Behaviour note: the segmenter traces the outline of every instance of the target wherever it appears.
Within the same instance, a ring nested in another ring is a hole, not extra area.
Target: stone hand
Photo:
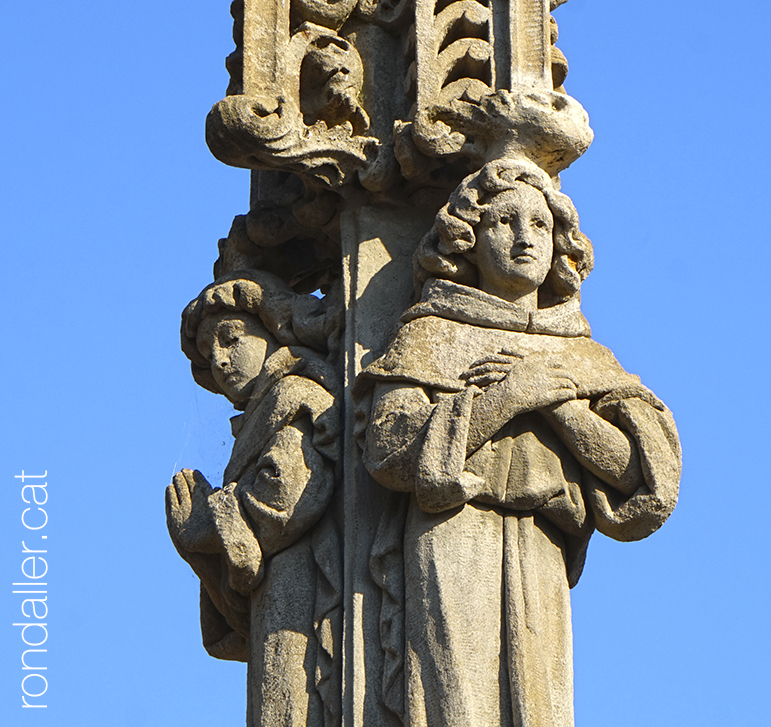
[[[498,354],[492,354],[474,362],[469,369],[459,376],[465,381],[467,386],[476,386],[483,389],[492,384],[504,380],[514,366],[521,362],[525,358],[521,355],[503,348]]]
[[[519,363],[511,367],[500,385],[521,411],[531,411],[555,404],[576,399],[577,393],[577,384],[565,365],[546,354],[535,353],[527,356]]]
[[[184,469],[173,476],[173,483],[167,487],[166,494],[167,525],[172,538],[182,549],[193,552],[216,552],[216,533],[214,521],[209,503],[209,497],[213,491],[212,487],[201,473],[195,470]]]

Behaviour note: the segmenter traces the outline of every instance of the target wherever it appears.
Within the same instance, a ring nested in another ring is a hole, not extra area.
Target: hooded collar
[[[262,370],[256,379],[251,395],[243,413],[231,418],[231,430],[234,437],[238,436],[246,421],[272,388],[284,377],[294,374],[313,380],[334,395],[338,394],[339,384],[338,377],[331,366],[312,350],[298,346],[281,347],[265,360]]]
[[[423,286],[420,302],[408,309],[400,318],[403,323],[427,316],[434,316],[482,327],[521,332],[570,337],[591,337],[591,328],[580,310],[580,299],[578,295],[563,303],[529,312],[521,306],[477,289],[446,280],[430,279]]]

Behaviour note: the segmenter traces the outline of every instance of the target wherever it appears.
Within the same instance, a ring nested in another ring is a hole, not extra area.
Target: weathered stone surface
[[[295,295],[279,280],[265,273],[224,279],[208,287],[184,310],[182,340],[198,382],[227,396],[242,412],[231,421],[236,442],[220,488],[213,489],[199,471],[182,470],[167,489],[167,516],[173,543],[201,580],[201,621],[204,645],[212,656],[249,662],[250,724],[339,724],[340,690],[342,569],[339,536],[329,508],[339,470],[341,425],[339,377],[319,352],[301,344],[323,345],[323,307],[318,299]]]
[[[571,200],[560,191],[558,174],[588,149],[592,139],[587,114],[564,90],[568,67],[551,12],[565,0],[422,0],[379,3],[368,0],[237,0],[232,5],[236,50],[227,60],[231,86],[207,118],[207,143],[220,161],[254,170],[250,208],[220,242],[214,280],[183,313],[182,344],[198,384],[228,397],[241,413],[233,419],[234,447],[221,487],[214,489],[198,471],[182,470],[167,491],[167,520],[174,545],[201,579],[201,623],[205,647],[215,657],[248,661],[248,724],[365,727],[568,727],[573,724],[570,589],[578,581],[594,530],[617,540],[639,540],[659,528],[675,507],[680,469],[679,441],[669,409],[592,336],[580,307],[580,288],[594,265],[593,251]]]
[[[423,283],[421,300],[401,317],[404,324],[384,356],[364,370],[357,385],[362,397],[372,393],[372,409],[364,437],[364,463],[371,474],[383,487],[405,494],[403,531],[392,531],[390,568],[404,570],[384,580],[404,580],[402,634],[394,636],[391,614],[387,644],[398,643],[402,652],[391,655],[404,671],[406,725],[573,725],[569,589],[580,577],[588,541],[594,528],[618,540],[643,539],[662,524],[675,506],[679,476],[679,447],[674,422],[666,407],[634,377],[623,370],[608,350],[594,342],[578,306],[579,285],[590,267],[591,245],[578,228],[578,219],[570,200],[551,189],[547,178],[522,164],[497,162],[462,183],[418,249],[418,280],[428,272],[446,279],[429,278]],[[472,288],[452,280],[475,281]]]

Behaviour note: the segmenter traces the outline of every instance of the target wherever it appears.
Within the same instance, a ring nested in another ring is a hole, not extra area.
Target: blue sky
[[[0,536],[0,718],[5,725],[153,727],[181,724],[243,724],[245,709],[245,666],[210,659],[201,647],[197,619],[197,581],[173,549],[165,529],[163,491],[175,469],[191,465],[217,481],[229,453],[228,404],[194,385],[178,345],[179,312],[210,279],[217,241],[248,205],[248,173],[223,166],[209,154],[203,139],[204,115],[228,85],[223,60],[232,49],[229,3],[60,1],[56,4],[6,2],[0,33],[0,63],[4,109],[0,122],[0,225],[3,303],[1,485],[5,490]],[[761,50],[771,22],[771,9],[761,4],[735,11],[717,0],[633,3],[573,0],[556,12],[571,69],[566,88],[587,108],[597,138],[588,153],[563,175],[563,190],[572,197],[595,247],[596,267],[584,287],[584,309],[596,336],[667,403],[675,414],[685,451],[681,503],[666,527],[646,541],[626,545],[595,536],[582,580],[573,593],[577,724],[581,727],[768,725],[769,585],[765,414],[769,411],[768,212],[769,104]],[[21,579],[21,473],[48,473],[48,709],[21,709],[20,599],[11,585]]]

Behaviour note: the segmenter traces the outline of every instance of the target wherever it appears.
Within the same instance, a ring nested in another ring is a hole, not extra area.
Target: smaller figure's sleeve
[[[207,652],[213,657],[225,660],[248,662],[249,647],[248,642],[249,622],[248,601],[245,602],[245,608],[240,610],[233,609],[221,604],[215,604],[212,594],[202,582],[200,592],[200,620],[203,644]],[[221,589],[213,591],[216,596],[222,593]]]
[[[315,524],[323,514],[330,500],[334,483],[334,464],[316,450],[313,444],[314,429],[309,417],[303,417],[276,432],[257,461],[236,487],[236,494],[249,524],[266,558],[292,544]]]
[[[653,396],[626,395],[622,392],[610,392],[591,408],[594,412],[628,434],[636,445],[639,456],[643,484],[630,494],[624,494],[585,470],[586,498],[593,512],[597,529],[605,535],[620,541],[634,541],[648,536],[660,527],[670,515],[677,502],[681,465],[681,452],[676,427],[670,411]]]
[[[295,542],[319,520],[328,506],[334,485],[336,464],[335,433],[339,420],[339,409],[332,395],[315,382],[296,376],[287,376],[276,385],[239,434],[226,474],[236,478],[210,496],[210,503],[227,565],[230,588],[246,596],[260,584],[263,574],[264,560]]]

